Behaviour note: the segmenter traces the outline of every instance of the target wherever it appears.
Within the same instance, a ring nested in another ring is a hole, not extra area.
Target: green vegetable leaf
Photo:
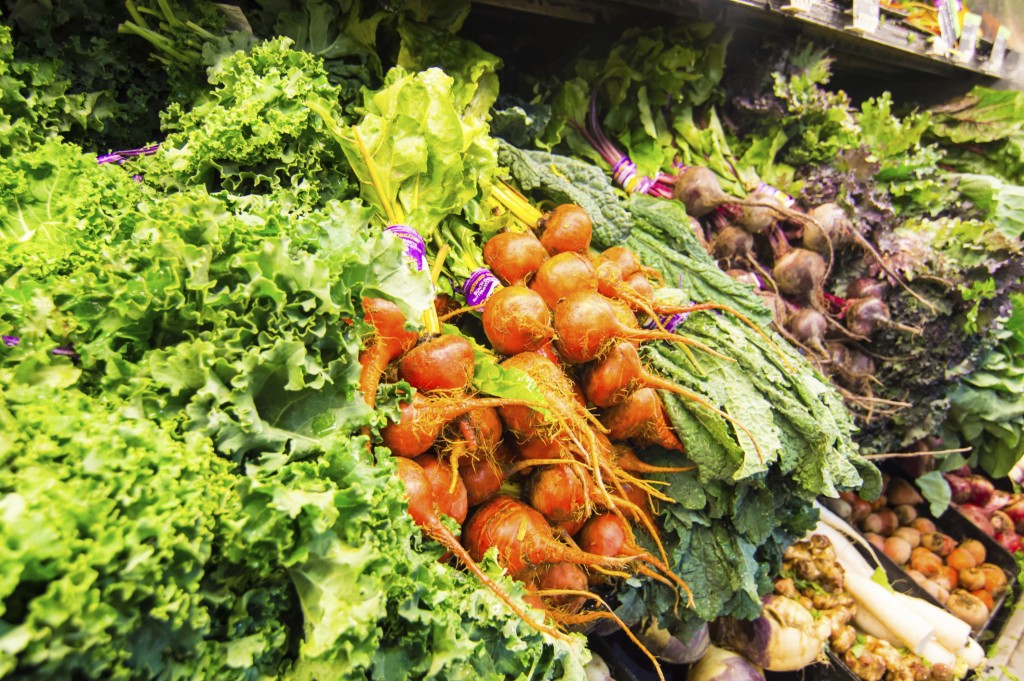
[[[933,517],[937,518],[943,514],[951,502],[951,490],[941,471],[932,471],[916,478],[915,482],[922,495],[929,504],[929,509]]]

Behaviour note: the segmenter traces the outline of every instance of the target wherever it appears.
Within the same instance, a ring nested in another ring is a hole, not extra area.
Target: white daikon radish
[[[866,577],[870,577],[874,573],[874,569],[858,551],[845,535],[820,520],[812,534],[821,534],[828,538],[835,549],[838,561],[847,572],[856,572]]]
[[[973,638],[969,638],[965,647],[957,652],[957,658],[965,662],[968,669],[975,669],[982,665],[986,660],[986,656],[983,647]]]
[[[873,546],[854,528],[848,523],[838,516],[830,511],[815,500],[814,506],[819,509],[820,515],[819,528],[822,523],[832,528],[846,537],[848,542],[854,541],[863,546],[872,557],[874,558],[876,565],[881,565],[880,560]]]
[[[864,633],[874,637],[888,642],[900,648],[903,644],[884,623],[875,616],[868,608],[858,607],[853,620],[855,627]]]
[[[955,666],[957,656],[952,652],[936,640],[932,640],[925,645],[919,655],[932,666],[939,665],[945,665],[951,668]]]
[[[935,639],[950,651],[958,651],[967,644],[971,634],[971,626],[948,612],[921,599],[904,594],[896,594],[900,601],[918,615],[935,626]]]
[[[859,607],[868,609],[874,616],[886,625],[903,645],[918,655],[927,642],[934,639],[934,627],[926,621],[904,607],[894,594],[872,580],[857,573],[848,572],[845,581],[846,589],[857,602]]]

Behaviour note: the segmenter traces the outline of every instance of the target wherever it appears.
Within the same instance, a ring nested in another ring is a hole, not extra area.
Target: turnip
[[[555,332],[551,325],[551,311],[542,296],[526,287],[517,285],[504,288],[494,293],[485,304],[482,317],[484,331],[494,350],[502,354],[510,355],[539,349],[554,336]]]
[[[772,593],[762,599],[761,616],[749,622],[725,617],[720,628],[719,639],[722,644],[734,649],[759,666],[769,671],[794,671],[810,665],[822,655],[831,633],[831,624],[827,618],[815,619],[808,610],[795,600]]]
[[[533,233],[504,232],[491,237],[484,246],[483,253],[485,262],[494,274],[507,285],[525,285],[548,258],[548,252]]]
[[[572,204],[561,204],[542,218],[539,224],[541,230],[540,241],[550,255],[567,252],[576,252],[584,255],[588,252],[592,235],[593,224],[590,217],[582,207]]]

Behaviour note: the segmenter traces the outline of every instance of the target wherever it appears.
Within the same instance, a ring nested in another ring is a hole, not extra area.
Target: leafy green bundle
[[[19,141],[21,153],[5,158],[0,171],[1,332],[0,497],[4,541],[0,668],[12,678],[106,677],[375,678],[581,679],[585,648],[543,638],[509,613],[506,606],[460,571],[438,561],[442,549],[421,539],[389,459],[372,460],[365,439],[350,434],[380,418],[358,395],[358,353],[371,329],[362,319],[363,296],[393,299],[412,320],[431,304],[429,279],[407,265],[400,241],[371,223],[375,210],[359,201],[355,184],[332,175],[344,165],[344,152],[319,117],[301,109],[314,91],[336,121],[346,115],[319,62],[276,39],[221,60],[208,93],[195,93],[196,107],[175,107],[176,130],[158,155],[115,168],[61,141]],[[310,153],[310,159],[276,153],[273,144]]]

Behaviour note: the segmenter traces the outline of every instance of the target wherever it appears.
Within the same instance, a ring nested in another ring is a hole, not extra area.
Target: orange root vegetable
[[[569,641],[568,636],[546,624],[535,620],[527,611],[525,607],[514,601],[504,588],[484,573],[466,549],[444,525],[437,514],[430,483],[422,468],[410,459],[396,458],[397,474],[405,486],[409,501],[409,512],[414,521],[428,537],[435,540],[456,557],[483,585],[494,593],[509,609],[534,630],[564,641]]]
[[[958,576],[958,582],[961,587],[973,593],[979,590],[985,590],[986,579],[984,571],[977,567],[968,567],[960,570]]]
[[[499,564],[512,574],[549,563],[567,562],[579,565],[591,565],[609,567],[623,567],[634,561],[633,557],[609,557],[590,554],[557,541],[553,536],[553,530],[541,514],[527,505],[507,496],[499,496],[482,505],[477,509],[464,527],[463,538],[466,547],[473,558],[480,560],[489,548],[495,547],[497,551]]]
[[[576,538],[581,549],[590,553],[609,556],[632,556],[654,568],[671,582],[681,588],[687,594],[689,606],[693,606],[692,592],[687,584],[665,564],[637,545],[628,524],[619,516],[609,513],[603,513],[594,516],[586,523]]]
[[[574,252],[586,254],[589,249],[592,236],[593,225],[590,217],[583,208],[574,204],[561,204],[542,218],[539,225],[542,230],[540,240],[550,255],[567,252]]]
[[[986,550],[984,544],[977,540],[973,539],[968,539],[963,541],[962,541],[958,548],[966,550],[974,557],[976,565],[980,565],[985,562],[986,556]]]
[[[940,532],[928,532],[922,533],[921,540],[921,546],[930,550],[943,558],[950,555],[956,547],[956,543],[950,536]]]
[[[502,232],[487,241],[483,250],[484,260],[493,273],[507,285],[526,285],[540,267],[548,258],[548,252],[533,233]]]
[[[586,396],[596,407],[606,408],[624,402],[632,392],[645,387],[671,392],[696,403],[723,418],[750,438],[760,460],[764,461],[763,453],[758,443],[749,430],[728,414],[714,406],[704,398],[672,382],[648,372],[643,366],[636,348],[627,342],[618,342],[603,357],[587,367],[583,379],[583,389]]]
[[[628,277],[638,273],[649,275],[658,276],[653,268],[645,267],[634,253],[626,247],[620,246],[613,246],[602,252],[600,258],[609,260],[617,264],[621,270],[623,277]]]
[[[456,335],[441,335],[422,342],[406,352],[399,362],[399,378],[406,381],[413,387],[421,391],[444,390],[466,390],[472,381],[474,373],[474,351],[472,345],[466,338]]]
[[[985,589],[994,595],[1000,595],[1007,589],[1008,582],[1006,573],[997,565],[990,563],[982,563],[979,567],[985,575],[986,580]]]
[[[946,564],[958,572],[968,568],[973,568],[977,566],[977,561],[973,554],[969,551],[961,547],[953,549],[946,558]]]
[[[629,446],[622,443],[617,443],[613,445],[614,458],[616,465],[623,470],[630,473],[650,474],[665,473],[678,473],[692,470],[696,470],[696,466],[671,467],[656,466],[651,465],[639,459],[634,451]]]
[[[587,485],[581,477],[581,473],[576,467],[562,464],[545,466],[533,473],[530,479],[528,498],[530,505],[553,524],[580,519],[590,515],[590,501]]]
[[[494,293],[484,306],[482,318],[484,331],[492,347],[501,354],[510,355],[539,349],[555,335],[551,323],[551,310],[540,295],[524,286],[508,286]]]
[[[362,303],[366,321],[375,328],[375,334],[359,357],[361,372],[359,389],[366,403],[373,409],[376,404],[377,387],[387,365],[414,345],[418,337],[416,333],[405,330],[405,318],[398,306],[387,300],[372,298],[364,298]]]
[[[629,440],[642,445],[658,445],[670,450],[685,451],[684,447],[670,427],[662,402],[653,388],[642,388],[631,393],[627,399],[621,403],[605,410],[601,417],[601,421],[609,431],[608,436],[614,440]]]
[[[571,251],[557,254],[545,261],[528,287],[540,295],[552,310],[559,300],[573,292],[583,290],[598,291],[598,275],[590,259],[576,252]]]
[[[714,351],[705,345],[678,335],[661,331],[653,331],[631,328],[620,321],[609,299],[594,291],[577,291],[560,300],[554,310],[555,345],[563,359],[570,363],[584,363],[598,358],[613,344],[621,340],[640,342],[651,340],[667,340],[694,346],[708,353],[727,361],[734,361]]]
[[[475,409],[486,407],[500,407],[531,404],[523,400],[512,400],[493,398],[473,399],[462,396],[429,398],[417,392],[411,402],[400,403],[400,421],[390,423],[381,430],[383,442],[396,456],[413,458],[428,451],[437,439],[446,424],[459,416]]]
[[[448,466],[439,462],[436,456],[429,454],[424,454],[413,460],[420,465],[429,480],[435,505],[438,511],[453,518],[460,525],[464,522],[468,511],[468,498],[466,488],[457,471],[453,473]]]
[[[647,274],[640,272],[636,272],[623,278],[626,284],[638,295],[645,300],[652,300],[654,293],[654,289]]]
[[[538,568],[535,572],[535,582],[538,590],[549,592],[549,594],[542,594],[549,605],[571,612],[578,611],[583,604],[584,600],[581,596],[573,595],[566,595],[564,591],[587,591],[588,581],[586,573],[576,564],[565,562],[560,562]]]
[[[550,361],[556,366],[561,367],[562,361],[557,352],[551,339],[549,339],[543,343],[540,347],[532,351],[533,352],[542,356]]]
[[[474,507],[498,495],[506,478],[502,463],[503,457],[499,455],[492,459],[485,458],[467,463],[459,467],[460,475],[467,492],[467,503],[469,507]]]

